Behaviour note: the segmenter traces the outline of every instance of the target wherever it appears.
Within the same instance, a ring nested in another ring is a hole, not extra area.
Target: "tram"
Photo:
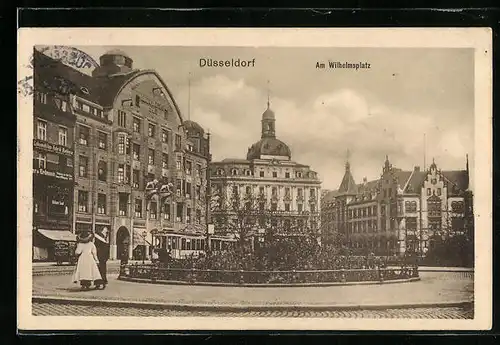
[[[207,248],[207,240],[209,240],[209,247],[212,253],[215,253],[231,249],[236,244],[236,239],[225,236],[212,235],[207,239],[207,236],[201,233],[196,233],[188,234],[184,233],[166,232],[165,231],[156,233],[153,238],[154,247],[161,250],[165,250],[170,253],[170,257],[176,259],[184,259],[190,257],[196,257],[203,253],[205,253]]]

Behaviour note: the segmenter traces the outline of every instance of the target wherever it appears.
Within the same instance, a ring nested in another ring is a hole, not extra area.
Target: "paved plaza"
[[[407,283],[318,287],[231,287],[209,286],[169,285],[129,282],[117,280],[117,274],[110,275],[110,283],[105,290],[81,291],[78,285],[71,283],[70,275],[41,275],[33,276],[33,315],[117,315],[148,316],[216,315],[267,316],[306,316],[325,315],[329,317],[388,317],[439,318],[472,318],[473,286],[473,272],[420,272],[421,281]]]

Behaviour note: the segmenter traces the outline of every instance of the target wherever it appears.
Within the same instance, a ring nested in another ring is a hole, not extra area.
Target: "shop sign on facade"
[[[64,146],[59,145],[36,139],[35,138],[33,144],[35,148],[41,149],[52,152],[61,154],[72,157],[73,155],[73,150],[70,149]]]
[[[67,181],[69,181],[73,180],[73,176],[70,174],[52,171],[50,171],[43,169],[33,169],[33,174],[48,176]]]

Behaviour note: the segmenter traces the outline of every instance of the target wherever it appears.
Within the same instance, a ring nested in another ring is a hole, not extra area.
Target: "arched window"
[[[237,175],[238,172],[237,169],[233,168],[232,170],[231,168],[231,174],[233,175]]]

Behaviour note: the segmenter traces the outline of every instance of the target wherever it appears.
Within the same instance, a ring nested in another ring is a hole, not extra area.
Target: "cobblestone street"
[[[38,298],[33,301],[33,314],[37,315],[166,316],[230,316],[337,317],[398,318],[471,318],[473,314],[472,306],[473,296],[473,272],[420,272],[421,281],[407,283],[319,287],[263,287],[259,288],[239,287],[170,285],[128,282],[117,280],[117,274],[110,274],[110,283],[105,290],[80,291],[79,286],[71,283],[69,274],[34,275],[32,294]],[[469,307],[458,306],[458,302],[469,302]],[[226,309],[234,306],[238,308]]]
[[[339,310],[317,311],[289,310],[266,310],[234,312],[196,311],[184,311],[169,309],[158,308],[116,307],[73,305],[56,303],[33,303],[33,315],[38,316],[107,316],[158,317],[269,317],[304,317],[327,318],[396,318],[419,319],[469,319],[473,318],[473,314],[472,304],[465,307],[421,308],[395,309],[373,310]]]

